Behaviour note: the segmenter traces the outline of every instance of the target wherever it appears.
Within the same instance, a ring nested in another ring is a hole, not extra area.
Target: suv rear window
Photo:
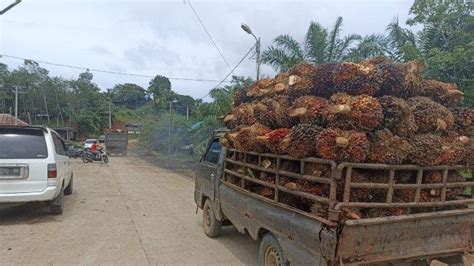
[[[48,157],[47,147],[45,138],[44,133],[41,129],[23,128],[0,128],[0,159],[42,159]]]

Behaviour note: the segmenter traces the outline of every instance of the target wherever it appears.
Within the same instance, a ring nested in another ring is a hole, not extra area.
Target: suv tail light
[[[51,178],[57,178],[57,169],[56,164],[48,164],[48,179]]]

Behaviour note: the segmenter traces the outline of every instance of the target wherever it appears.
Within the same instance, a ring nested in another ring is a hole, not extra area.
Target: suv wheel
[[[71,177],[69,185],[65,188],[64,193],[64,195],[71,195],[73,192],[73,175],[71,175]]]
[[[63,213],[64,207],[64,191],[62,188],[61,191],[59,195],[54,199],[51,201],[50,208],[52,214],[56,215],[60,215]]]

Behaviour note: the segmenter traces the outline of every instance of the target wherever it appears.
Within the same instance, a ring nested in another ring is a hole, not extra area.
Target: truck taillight
[[[56,178],[57,176],[57,169],[56,164],[48,164],[48,178]]]

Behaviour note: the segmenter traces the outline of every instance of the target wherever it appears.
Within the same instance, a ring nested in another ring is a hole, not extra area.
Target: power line
[[[141,74],[121,72],[105,70],[94,68],[76,66],[64,64],[45,61],[25,58],[10,55],[0,54],[0,59],[3,55],[3,57],[15,59],[20,60],[29,60],[48,65],[63,67],[74,69],[90,71],[110,74],[126,76],[142,77],[147,78],[154,78],[154,76]],[[167,77],[168,79],[173,80],[189,81],[206,82],[217,82],[220,80],[212,79],[187,78],[179,77]],[[224,82],[229,82],[228,80]]]
[[[225,58],[220,50],[209,32],[204,24],[195,10],[192,5],[190,1],[191,0],[189,0],[187,1],[193,12],[196,17],[200,23],[206,33],[216,49],[227,66],[230,71],[231,69],[231,68],[228,62]]]
[[[202,100],[211,93],[211,91],[219,87],[236,69],[247,57],[253,50],[256,45],[255,43],[249,50],[242,58],[232,70],[226,75],[224,79],[223,79],[212,89],[206,94],[202,97],[198,99]]]

